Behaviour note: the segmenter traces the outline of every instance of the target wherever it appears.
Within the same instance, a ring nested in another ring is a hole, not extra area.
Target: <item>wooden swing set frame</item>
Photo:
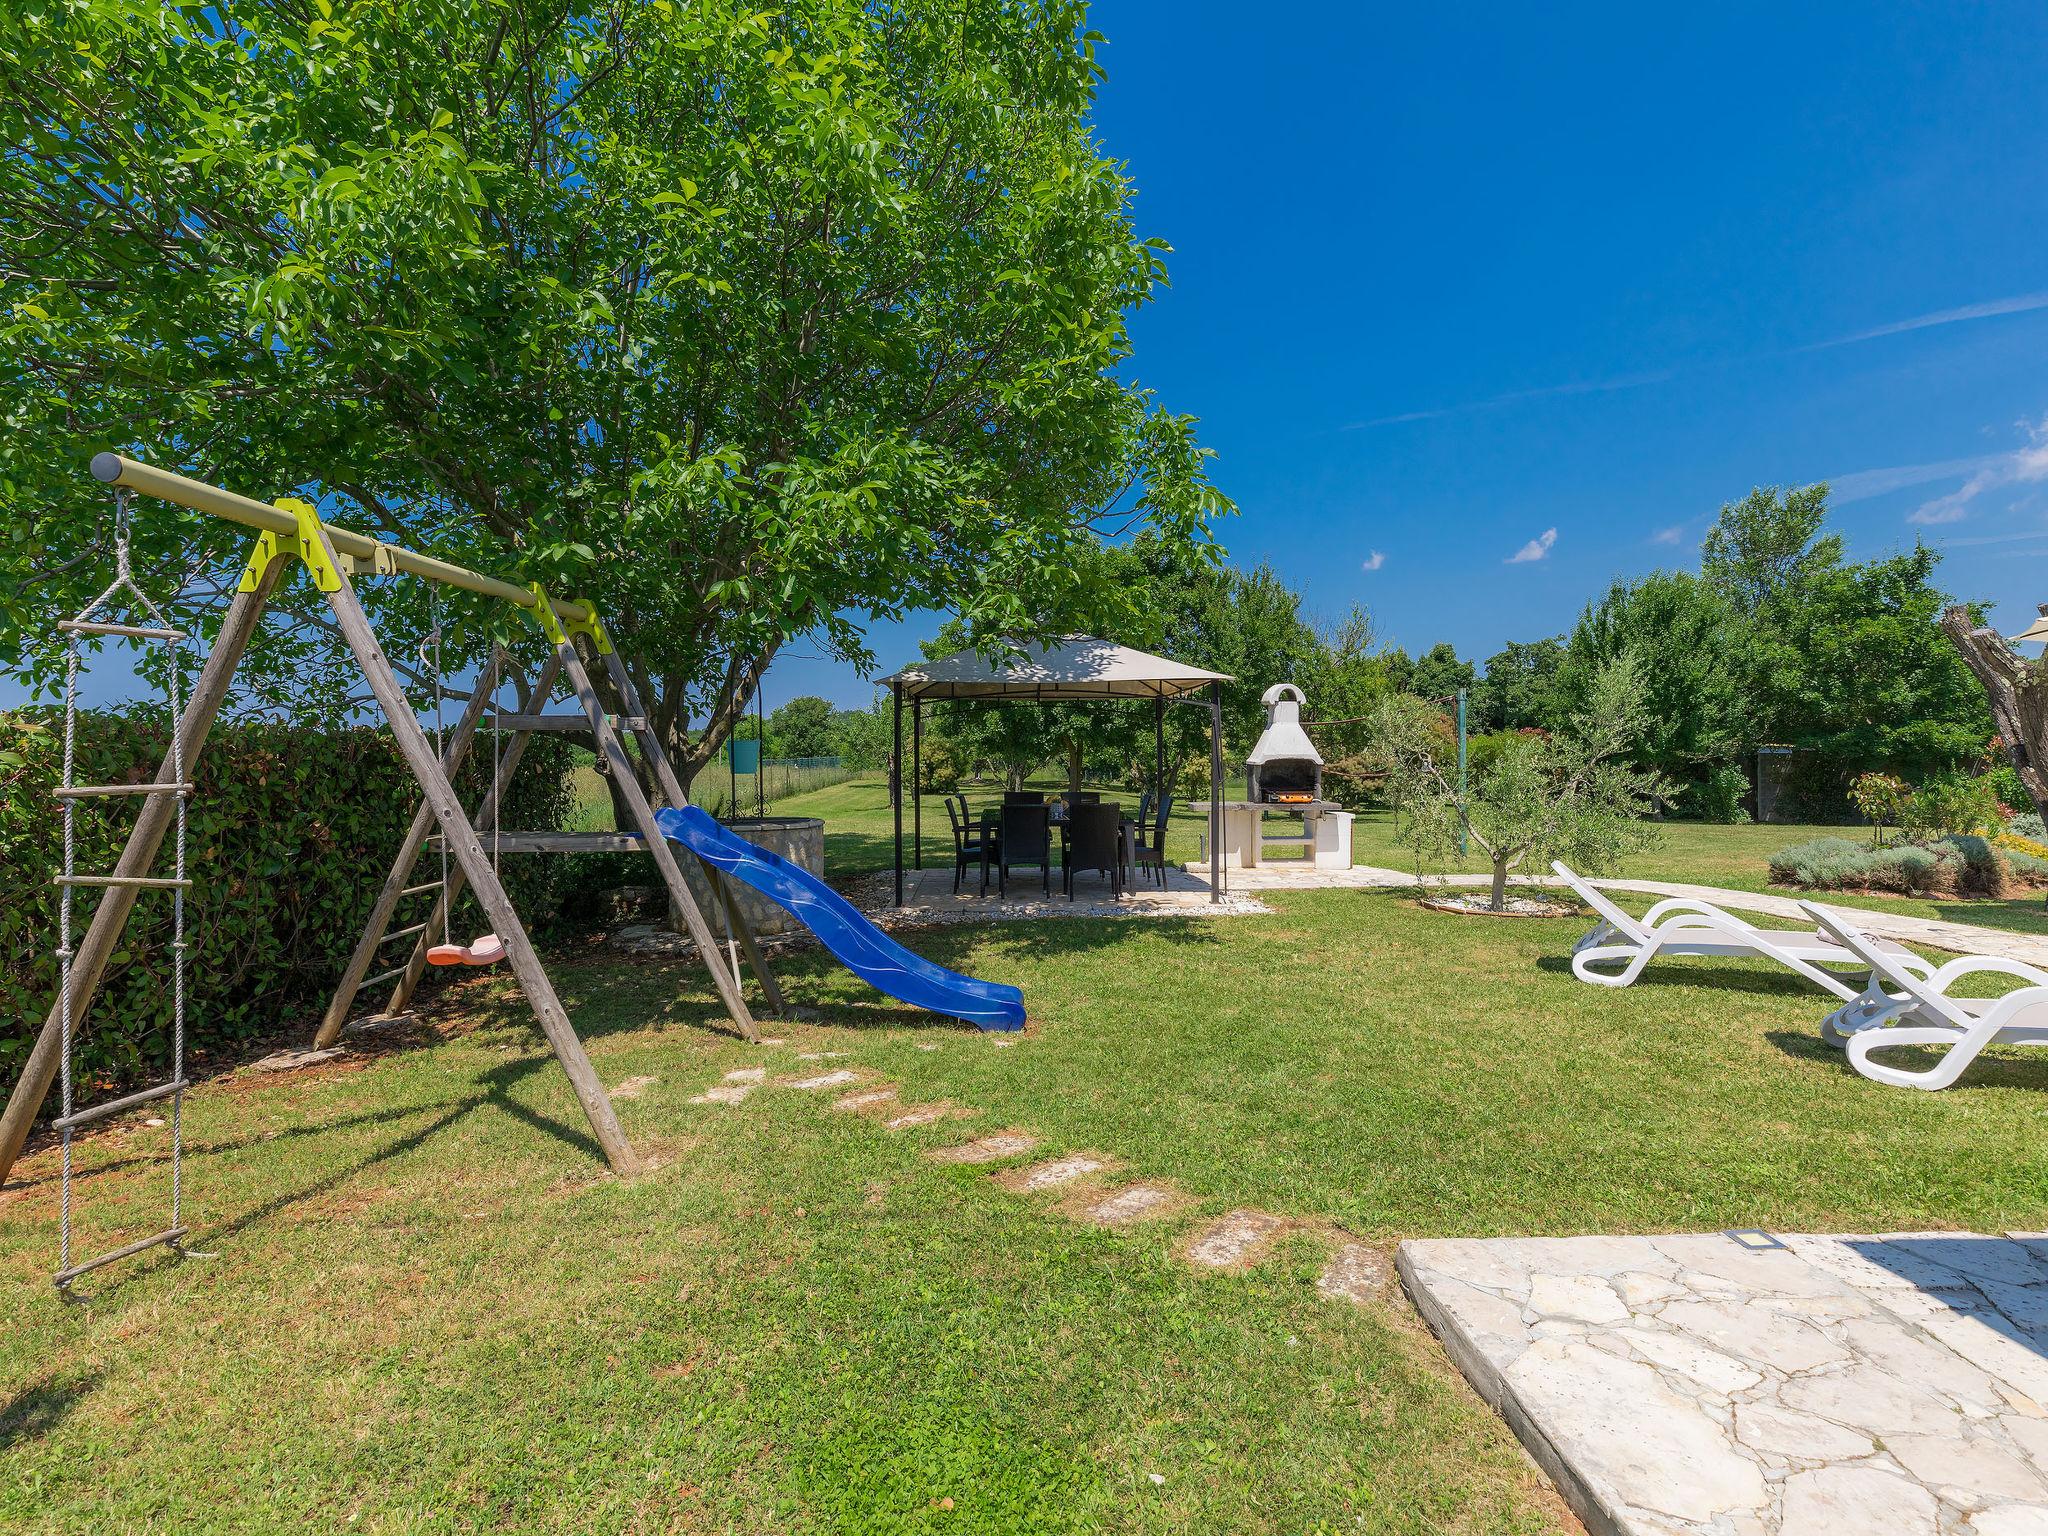
[[[749,1042],[760,1038],[733,962],[714,937],[633,770],[620,730],[631,731],[659,792],[673,805],[687,804],[686,794],[593,605],[551,598],[538,584],[523,587],[327,523],[304,501],[261,502],[108,452],[91,461],[97,480],[258,530],[248,566],[177,725],[179,749],[188,781],[266,606],[293,558],[302,563],[327,600],[424,796],[312,1043],[319,1050],[337,1042],[359,991],[387,979],[396,983],[380,1020],[402,1013],[425,971],[428,950],[445,931],[452,904],[467,884],[503,942],[513,973],[572,1086],[612,1170],[630,1176],[642,1165],[452,782],[490,712],[507,742],[476,819],[497,828],[498,798],[533,732],[566,730],[590,735],[632,818],[637,833],[503,833],[493,836],[501,852],[645,851],[651,855],[735,1026]],[[353,577],[407,574],[508,602],[536,620],[554,648],[529,688],[496,646],[439,756],[419,722],[355,592]],[[71,1027],[81,1026],[174,816],[172,797],[152,794],[144,802],[72,963]],[[0,1184],[16,1162],[57,1073],[62,1047],[62,998],[50,1012],[0,1119]],[[430,918],[415,928],[389,930],[402,898],[426,889],[407,880],[437,830],[454,860]],[[783,1012],[783,999],[726,877],[708,865],[702,870],[772,1015]],[[596,694],[579,640],[604,667],[628,714],[609,716]],[[374,978],[369,972],[385,942],[407,932],[417,935],[407,963]],[[566,676],[581,713],[546,714],[552,689]],[[518,714],[499,712],[492,701],[508,674],[521,694]],[[174,757],[167,753],[157,778],[167,781]]]

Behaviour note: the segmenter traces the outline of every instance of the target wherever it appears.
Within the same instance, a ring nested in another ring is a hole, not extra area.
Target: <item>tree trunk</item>
[[[1496,856],[1492,861],[1491,911],[1500,912],[1505,910],[1506,883],[1508,868],[1504,857]]]
[[[1070,793],[1078,794],[1082,786],[1083,763],[1083,747],[1079,737],[1069,737],[1067,744],[1068,768],[1068,788]]]
[[[2026,661],[1996,631],[1977,625],[1968,608],[1957,606],[1945,610],[1939,624],[1986,692],[1998,733],[2020,780],[2043,817],[2048,817],[2048,685],[2048,667]]]

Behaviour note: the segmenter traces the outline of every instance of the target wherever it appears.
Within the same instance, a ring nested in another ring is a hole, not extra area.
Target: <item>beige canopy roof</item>
[[[2025,631],[2007,638],[2013,643],[2042,640],[2048,641],[2048,603],[2040,606],[2040,616]]]
[[[913,665],[882,681],[900,686],[905,699],[1007,698],[1043,702],[1136,698],[1164,698],[1196,692],[1213,682],[1232,680],[1228,676],[1091,637],[1076,636],[1053,642],[1024,645],[995,660],[970,649],[937,660]]]

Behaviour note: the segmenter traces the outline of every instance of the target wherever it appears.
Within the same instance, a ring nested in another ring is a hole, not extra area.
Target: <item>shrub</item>
[[[1739,824],[1749,822],[1751,818],[1745,802],[1749,793],[1749,782],[1742,770],[1732,765],[1723,764],[1710,770],[1705,779],[1685,786],[1680,795],[1678,811],[1682,817],[1717,824]]]
[[[190,1056],[202,1063],[322,1002],[348,956],[419,797],[387,732],[359,729],[325,732],[266,723],[221,723],[192,773],[199,789],[188,807],[188,1025]],[[57,992],[55,874],[61,867],[61,816],[51,793],[61,776],[61,734],[44,711],[0,714],[0,886],[13,894],[0,907],[0,1082],[16,1076]],[[145,893],[138,903],[74,1054],[84,1097],[159,1075],[169,1055],[171,903],[160,893]],[[152,777],[168,742],[160,712],[136,715],[88,711],[78,717],[76,781],[82,783],[136,782]],[[567,741],[553,735],[533,738],[508,794],[504,825],[526,829],[559,828],[567,805]],[[80,872],[111,870],[136,813],[102,803],[82,805],[76,819]],[[547,920],[568,860],[507,858],[506,882],[529,925]],[[489,771],[487,746],[463,775],[466,804],[475,805]],[[487,928],[479,910],[467,901],[452,925],[458,934]],[[94,903],[83,896],[74,903],[74,934],[83,933]],[[166,846],[152,872],[168,873],[173,853]],[[438,862],[430,850],[419,869]]]
[[[2008,821],[2006,830],[2009,835],[2026,840],[2030,843],[2048,845],[2048,826],[2037,812],[2023,812],[2014,816]]]
[[[1958,865],[1955,882],[1957,891],[1961,894],[2000,898],[2008,894],[2011,886],[2011,870],[2003,853],[1980,836],[1959,835],[1940,840],[1930,845],[1932,851],[1946,860],[1952,857]]]
[[[2038,884],[2048,880],[2048,851],[2038,852],[2001,846],[2005,859],[2015,877],[2030,884]]]
[[[1838,889],[1858,882],[1868,868],[1868,851],[1855,843],[1839,837],[1827,836],[1787,847],[1772,856],[1769,863],[1772,882],[1810,889]]]
[[[1920,895],[1944,893],[1955,889],[1962,860],[1961,851],[1942,852],[1910,845],[1874,850],[1840,837],[1824,837],[1781,850],[1770,859],[1771,879],[1776,883],[1816,890],[1863,889]]]
[[[2048,845],[2038,839],[2017,835],[2009,830],[1995,835],[1991,840],[1995,846],[2006,851],[2009,855],[2016,854],[2027,855],[2037,859],[2048,859]]]
[[[1900,824],[1915,840],[1977,834],[2004,825],[1996,795],[1988,780],[1956,775],[1929,781],[1912,793],[1902,812]]]

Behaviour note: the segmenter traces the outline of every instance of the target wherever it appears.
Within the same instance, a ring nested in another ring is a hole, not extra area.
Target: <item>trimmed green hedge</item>
[[[343,967],[420,797],[386,730],[321,731],[271,723],[221,723],[201,756],[188,813],[188,1052],[198,1067],[280,1027],[310,1025]],[[0,941],[0,1086],[15,1079],[57,991],[57,893],[51,879],[62,869],[61,812],[50,791],[61,782],[61,719],[44,710],[0,714]],[[82,1102],[160,1076],[171,1051],[170,896],[153,890],[142,894],[74,1054]],[[161,712],[80,714],[76,782],[138,782],[151,778],[168,742]],[[557,829],[569,805],[566,740],[540,735],[531,741],[508,798],[506,827]],[[111,871],[140,801],[84,801],[77,814],[77,867],[82,874]],[[519,858],[504,863],[508,882],[530,929],[551,922],[564,881],[563,859]],[[490,764],[486,748],[464,773],[464,803],[475,806]],[[99,893],[81,889],[74,903],[74,940],[84,932]],[[459,936],[488,926],[466,898],[452,926]],[[404,922],[423,919],[431,898],[419,895],[401,909]],[[173,857],[168,836],[152,874],[169,874]]]

